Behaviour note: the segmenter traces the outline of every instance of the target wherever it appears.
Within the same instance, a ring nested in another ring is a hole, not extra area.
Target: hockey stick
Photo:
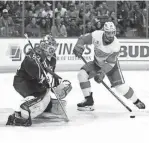
[[[64,120],[68,122],[69,120],[65,110],[64,109],[63,105],[62,105],[60,100],[56,93],[55,92],[53,88],[53,90],[55,95],[64,113],[66,118],[66,119]],[[30,40],[29,39],[27,34],[24,34],[24,35],[28,41],[28,43],[29,43],[31,47],[33,52],[36,56],[37,58],[37,55]],[[38,63],[40,67],[44,74],[44,78],[45,76],[47,83],[49,80],[45,71],[43,67],[39,61],[37,60]],[[56,74],[47,67],[48,68],[46,68],[48,72],[56,78],[61,79],[63,79],[61,77]]]
[[[100,82],[105,86],[110,93],[122,104],[129,112],[132,112],[132,109],[129,108],[131,107],[129,107],[116,95],[107,85],[104,81]],[[79,57],[82,59],[84,63],[88,66],[88,64],[86,60],[85,60],[83,56]]]

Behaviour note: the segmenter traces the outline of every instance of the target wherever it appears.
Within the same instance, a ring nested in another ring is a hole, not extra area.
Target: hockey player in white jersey
[[[107,76],[112,86],[111,87],[115,88],[118,93],[126,98],[131,100],[135,106],[136,105],[139,109],[145,109],[145,104],[137,98],[136,93],[135,95],[134,90],[125,83],[122,74],[118,61],[118,57],[120,50],[120,46],[119,41],[116,37],[116,28],[113,22],[106,22],[103,27],[103,31],[99,30],[97,30],[91,33],[89,33],[80,37],[77,42],[75,46],[73,51],[76,56],[80,58],[82,55],[84,51],[84,45],[89,44],[93,44],[94,46],[94,60],[87,63],[87,65],[84,65],[81,69],[78,74],[78,79],[85,99],[82,103],[77,104],[78,110],[94,110],[93,104],[94,106],[93,94],[91,91],[91,85],[89,79],[94,78],[97,83],[100,83],[103,79],[105,75]]]

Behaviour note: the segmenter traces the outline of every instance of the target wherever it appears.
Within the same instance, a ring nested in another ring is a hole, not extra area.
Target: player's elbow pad
[[[78,41],[77,41],[76,45],[84,45],[84,41],[82,37],[83,36],[79,37]]]

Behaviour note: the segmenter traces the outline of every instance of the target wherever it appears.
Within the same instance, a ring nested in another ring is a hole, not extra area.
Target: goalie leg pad
[[[57,99],[53,99],[51,100],[52,104],[51,113],[53,113],[57,115],[61,115],[64,114],[64,113],[61,106],[60,105]],[[66,101],[64,100],[60,100],[61,103],[64,109],[65,111],[66,109]]]
[[[44,111],[47,107],[50,102],[51,99],[50,94],[48,89],[46,93],[46,94],[39,97],[34,98],[27,101],[22,104],[21,104],[20,108],[22,117],[26,119],[28,119],[31,115],[31,119],[32,119],[36,117],[42,113],[44,112]]]

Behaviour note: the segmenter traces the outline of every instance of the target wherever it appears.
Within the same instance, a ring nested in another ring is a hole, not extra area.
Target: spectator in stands
[[[94,29],[97,30],[101,30],[103,25],[101,23],[99,19],[95,19],[94,25]]]
[[[45,7],[45,8],[42,12],[42,17],[51,18],[53,17],[53,11],[51,9],[52,4],[48,2],[46,2]]]
[[[25,1],[25,9],[28,10],[30,9],[31,3],[30,1]]]
[[[80,1],[75,1],[76,11],[80,12],[78,11],[80,10],[82,6],[82,2]]]
[[[37,13],[39,18],[46,17],[47,16],[47,14],[44,14],[44,12],[43,11],[45,11],[45,7],[46,7],[45,4],[41,1],[36,5],[36,13]],[[46,12],[45,13],[46,13]]]
[[[144,37],[145,36],[144,33],[144,20],[145,22],[144,16],[140,8],[138,3],[136,3],[133,7],[133,9],[129,14],[130,25],[131,27],[136,29],[137,31],[136,30],[136,35],[134,36]]]
[[[129,27],[129,22],[128,15],[129,9],[126,5],[125,2],[118,2],[117,5],[117,7],[119,7],[117,10],[117,21],[118,23],[117,28],[118,28],[117,32],[117,36],[120,37],[126,37],[127,30],[127,28],[129,32],[129,28],[128,25]]]
[[[68,37],[76,37],[80,36],[80,30],[76,23],[76,19],[74,18],[73,20],[73,17],[70,21],[70,25],[68,26],[67,27],[67,31]]]
[[[87,21],[86,24],[85,33],[90,33],[94,31],[95,29],[92,25],[91,21]]]
[[[35,4],[33,3],[31,3],[30,9],[31,9],[34,14],[35,12]]]
[[[67,12],[68,17],[73,18],[77,19],[75,18],[77,18],[79,13],[78,12],[77,10],[76,12],[75,5],[76,4],[72,3],[69,5],[69,10]]]
[[[10,14],[10,7],[8,3],[6,4],[6,8]]]
[[[97,18],[99,18],[101,23],[104,24],[107,20],[108,22],[109,14],[109,10],[106,2],[103,2],[100,4],[99,5],[96,9]]]
[[[28,11],[26,11],[25,16],[25,27],[30,23],[33,16],[33,12],[30,10]]]
[[[55,8],[55,13],[58,13],[60,17],[64,17],[64,16],[67,11],[64,7],[63,9],[62,1],[58,1],[57,6],[56,10]]]
[[[83,25],[83,21],[81,22],[78,24],[77,24],[79,28],[80,34],[81,35],[85,34],[84,33],[84,30],[85,26]]]
[[[115,13],[115,11],[111,11],[109,14],[109,19],[107,19],[115,24],[115,25],[116,27],[118,23],[117,22],[117,17]]]
[[[86,6],[85,11],[86,9],[85,13],[85,17],[88,22],[89,20],[92,21],[93,7],[91,3],[90,2],[86,2]]]
[[[69,26],[70,22],[70,18],[66,12],[63,19],[63,22],[65,26]]]
[[[30,37],[40,37],[41,33],[40,35],[40,28],[36,23],[36,18],[32,17],[31,22],[26,26],[25,31]]]
[[[106,2],[101,2],[103,3],[98,5],[100,6],[96,8],[98,9],[96,9],[98,13],[98,16],[109,16],[109,10]]]
[[[84,11],[85,10],[81,9],[80,8],[79,13],[77,20],[76,20],[78,25],[83,24]]]
[[[42,37],[50,33],[50,26],[47,22],[46,19],[42,18],[40,21],[40,26],[39,24],[40,28],[40,32]]]
[[[52,26],[51,30],[52,36],[57,37],[67,37],[67,33],[65,25],[62,23],[62,20],[60,16],[58,15],[56,15],[55,25]]]
[[[67,11],[69,8],[70,3],[73,3],[70,1],[62,1],[63,9],[64,7]]]
[[[7,36],[8,37],[13,35],[14,33],[15,35],[14,27],[14,23],[12,19],[8,14],[8,10],[6,9],[4,9],[2,15],[2,17],[0,19],[0,35],[6,37]]]
[[[5,1],[0,1],[0,12],[2,16],[2,12],[4,8],[5,10]]]
[[[16,5],[12,7],[10,8],[12,8],[11,11],[13,14],[12,16],[14,17],[13,20],[15,24],[21,24],[22,20],[22,4],[20,4],[16,3]]]
[[[45,5],[43,1],[38,1],[37,5],[35,6],[39,6],[41,8],[45,7]]]
[[[34,13],[36,16],[41,18],[42,17],[42,13],[44,9],[44,6],[39,4],[40,3],[36,4],[35,8]]]

